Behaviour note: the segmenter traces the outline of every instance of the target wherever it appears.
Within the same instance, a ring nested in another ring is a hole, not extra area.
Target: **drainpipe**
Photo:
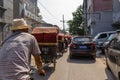
[[[87,0],[83,0],[85,1],[85,35],[87,35]]]

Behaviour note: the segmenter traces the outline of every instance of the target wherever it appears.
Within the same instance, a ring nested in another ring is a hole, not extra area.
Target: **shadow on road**
[[[105,80],[116,80],[114,76],[109,69],[105,68],[105,71],[108,79]]]
[[[105,53],[103,53],[99,50],[97,50],[96,55],[97,58],[104,58],[105,57]]]
[[[68,49],[66,49],[62,52],[57,52],[57,59],[61,58],[64,54],[68,52]]]
[[[85,57],[81,56],[73,56],[73,58],[71,60],[68,56],[67,62],[72,63],[85,64],[92,64],[96,62],[96,61],[91,58],[93,57],[83,56]]]
[[[32,74],[32,78],[34,78],[34,80],[48,80],[51,75],[54,71],[54,67],[52,66],[44,66],[44,69],[46,73],[46,76],[40,76],[38,73],[36,68],[35,67]]]

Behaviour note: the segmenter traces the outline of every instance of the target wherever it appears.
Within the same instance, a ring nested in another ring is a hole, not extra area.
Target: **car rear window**
[[[105,33],[103,34],[102,34],[97,38],[99,39],[108,37],[107,36],[107,34]]]
[[[87,42],[91,41],[90,38],[86,37],[77,37],[73,39],[73,41],[78,42],[82,41],[83,42]]]
[[[115,34],[111,34],[107,40],[110,41],[117,35]]]

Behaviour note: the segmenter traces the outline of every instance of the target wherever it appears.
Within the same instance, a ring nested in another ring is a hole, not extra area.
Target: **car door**
[[[118,67],[120,60],[119,62],[120,54],[120,41],[116,38],[114,39],[110,42],[110,44],[108,50],[108,63],[111,70],[116,77],[118,76]]]
[[[108,64],[112,72],[114,72],[115,68],[114,70],[114,66],[116,65],[115,62],[116,64],[115,58],[115,54],[114,53],[115,49],[114,51],[115,41],[117,39],[113,39],[110,43],[108,49],[107,48],[108,52],[107,50],[108,60]]]
[[[116,52],[115,51],[116,57],[117,64],[116,62],[117,66],[116,64],[116,70],[115,75],[116,73],[117,80],[120,80],[120,40],[118,39],[117,38],[115,46]]]

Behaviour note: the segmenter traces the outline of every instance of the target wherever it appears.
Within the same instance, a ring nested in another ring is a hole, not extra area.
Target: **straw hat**
[[[26,21],[22,18],[20,19],[14,19],[13,21],[13,25],[11,29],[12,30],[19,30],[32,28],[28,25],[27,25]]]

